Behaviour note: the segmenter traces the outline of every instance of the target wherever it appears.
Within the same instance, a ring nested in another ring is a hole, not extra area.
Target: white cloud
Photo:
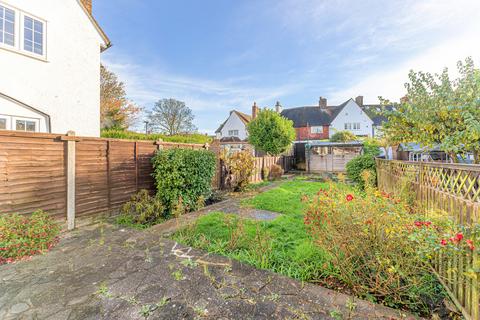
[[[141,106],[150,107],[157,101],[164,98],[174,98],[185,102],[197,115],[203,116],[208,113],[210,121],[204,121],[198,126],[201,132],[213,133],[220,123],[228,116],[228,112],[234,108],[248,113],[254,100],[260,105],[264,105],[273,100],[298,90],[297,85],[289,84],[273,87],[262,87],[246,86],[242,83],[249,79],[243,77],[218,81],[178,75],[163,72],[154,66],[145,66],[137,64],[124,57],[120,57],[113,54],[103,56],[102,62],[111,70],[116,73],[125,84],[129,98]]]

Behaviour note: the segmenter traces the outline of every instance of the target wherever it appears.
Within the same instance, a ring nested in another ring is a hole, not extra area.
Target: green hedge
[[[151,134],[147,135],[143,133],[138,133],[129,131],[115,130],[102,130],[101,137],[106,138],[126,139],[133,140],[151,140],[153,141],[162,140],[166,142],[179,143],[189,143],[202,144],[209,143],[213,140],[209,136],[201,134],[193,134],[177,135],[171,136],[160,134]]]
[[[216,166],[216,157],[214,153],[206,150],[170,149],[166,150],[159,150],[152,160],[154,171],[153,175],[156,182],[157,192],[157,196],[165,206],[168,214],[172,214],[177,206],[180,198],[182,203],[186,210],[196,210],[200,205],[201,199],[205,200],[209,198],[211,193],[212,180],[215,174]]]

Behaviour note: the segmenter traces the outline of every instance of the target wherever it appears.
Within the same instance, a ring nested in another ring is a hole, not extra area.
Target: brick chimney
[[[256,118],[258,114],[259,109],[256,103],[255,101],[252,107],[252,120]]]
[[[275,109],[277,113],[281,113],[283,108],[282,107],[279,101],[277,101],[275,107]]]
[[[362,96],[357,96],[355,99],[356,102],[361,108],[364,104],[364,97]]]
[[[92,0],[81,0],[81,1],[89,13],[92,14]]]
[[[322,108],[327,108],[327,99],[323,97],[320,97],[319,100],[319,107]]]

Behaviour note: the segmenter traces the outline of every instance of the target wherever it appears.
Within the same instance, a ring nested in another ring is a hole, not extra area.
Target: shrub
[[[162,134],[147,134],[121,130],[107,129],[103,129],[100,135],[104,138],[126,139],[133,140],[149,140],[156,141],[161,140],[166,142],[179,143],[191,143],[202,144],[209,143],[213,140],[209,136],[201,134],[189,134],[175,135],[171,136]]]
[[[157,198],[150,196],[148,190],[142,190],[132,196],[130,201],[123,205],[121,209],[121,215],[116,221],[124,225],[149,226],[162,222],[165,217],[165,208],[161,201]]]
[[[415,216],[406,212],[404,204],[395,199],[383,197],[371,190],[365,195],[349,194],[333,186],[327,191],[321,191],[311,203],[305,216],[305,223],[316,244],[331,255],[332,263],[337,269],[339,279],[357,295],[375,302],[382,302],[390,307],[403,308],[422,314],[429,314],[429,303],[441,301],[442,291],[431,272],[425,252],[433,253],[430,243],[416,234],[420,229],[427,228],[434,230],[433,226],[416,220]]]
[[[372,185],[376,185],[376,164],[375,160],[373,156],[368,154],[364,154],[366,155],[361,155],[356,157],[347,163],[346,168],[348,178],[359,186],[359,188],[363,190],[365,187],[365,181],[362,175],[365,171],[370,173],[369,180],[366,182]]]
[[[13,261],[29,257],[36,254],[45,252],[52,248],[59,240],[58,236],[60,231],[60,226],[50,217],[42,211],[36,211],[30,216],[26,216],[15,214],[0,216],[0,264],[13,262]]]
[[[153,176],[156,182],[157,194],[157,198],[163,203],[166,208],[166,212],[170,215],[180,202],[186,211],[196,210],[201,196],[204,199],[208,199],[211,193],[212,180],[215,174],[216,164],[216,157],[214,153],[206,150],[174,149],[167,150],[159,150],[152,160],[154,171]]]
[[[266,109],[259,112],[257,118],[250,122],[247,127],[249,134],[249,142],[257,149],[265,152],[271,155],[278,155],[285,151],[290,147],[296,136],[296,132],[293,126],[293,121],[285,118],[275,111]]]
[[[247,188],[250,183],[250,179],[255,172],[255,160],[253,156],[249,151],[245,150],[245,151],[236,152],[231,154],[224,153],[222,157],[226,170],[226,186],[230,189],[236,191],[243,191]]]
[[[332,135],[332,136],[330,139],[331,142],[346,142],[353,141],[357,140],[357,137],[352,132],[348,131],[339,131]]]
[[[379,156],[381,153],[380,146],[378,141],[372,138],[368,138],[370,139],[366,139],[363,143],[363,154],[367,154],[372,156],[375,157]]]
[[[270,167],[270,179],[275,180],[277,180],[281,178],[284,173],[284,172],[281,166],[275,164]]]

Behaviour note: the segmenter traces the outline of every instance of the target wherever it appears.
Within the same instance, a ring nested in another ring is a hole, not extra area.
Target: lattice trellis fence
[[[448,216],[461,227],[465,227],[467,231],[479,226],[480,220],[480,165],[472,165],[442,164],[396,161],[377,159],[378,186],[380,190],[391,193],[398,194],[405,188],[409,188],[416,193],[416,201],[427,209],[439,210]],[[468,253],[464,255],[443,256],[440,252],[433,261],[433,266],[439,277],[459,308],[467,319],[480,320],[480,258],[477,252],[472,254]]]

